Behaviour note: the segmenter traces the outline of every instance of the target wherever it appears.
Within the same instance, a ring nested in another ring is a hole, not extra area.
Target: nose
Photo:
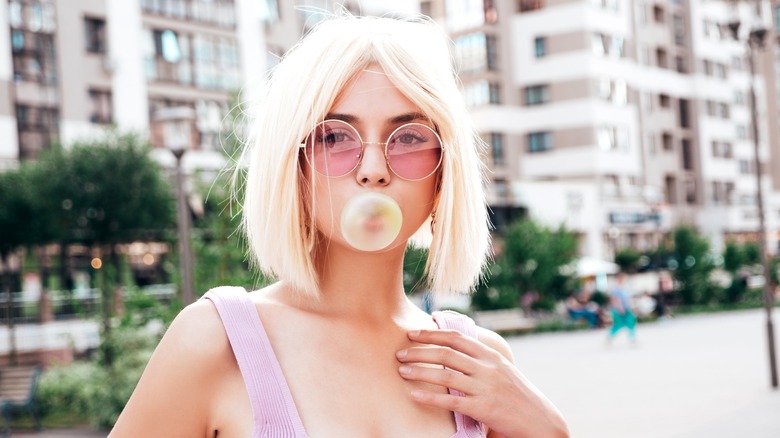
[[[367,186],[376,185],[382,186],[387,185],[390,181],[390,172],[387,165],[384,154],[384,144],[366,143],[363,150],[363,154],[357,170],[356,177],[359,184]]]

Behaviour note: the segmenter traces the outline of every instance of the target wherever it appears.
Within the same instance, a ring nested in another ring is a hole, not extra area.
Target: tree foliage
[[[526,293],[538,293],[537,307],[550,308],[558,301],[568,296],[573,290],[573,273],[567,273],[564,267],[570,265],[577,256],[578,242],[575,234],[567,230],[562,226],[556,229],[549,228],[531,220],[525,219],[511,224],[507,229],[504,239],[504,248],[496,261],[489,267],[488,282],[480,286],[472,301],[476,308],[498,308],[518,305],[521,297]]]
[[[710,281],[710,275],[715,267],[712,258],[709,253],[710,246],[706,238],[699,233],[696,229],[690,226],[680,226],[673,231],[674,242],[674,252],[675,268],[672,275],[680,286],[679,291],[681,295],[683,304],[705,304],[711,302],[715,297],[716,286]]]
[[[628,248],[624,248],[617,251],[614,257],[615,263],[620,266],[622,272],[631,272],[635,271],[638,267],[642,254],[635,249],[630,247]]]
[[[129,242],[138,239],[162,238],[162,230],[170,229],[173,223],[173,205],[170,185],[163,177],[160,167],[149,155],[149,146],[136,135],[111,131],[102,139],[78,142],[67,148],[54,147],[36,163],[43,173],[49,175],[48,181],[42,183],[42,190],[48,195],[46,209],[52,215],[59,218],[59,230],[66,240],[88,244]]]

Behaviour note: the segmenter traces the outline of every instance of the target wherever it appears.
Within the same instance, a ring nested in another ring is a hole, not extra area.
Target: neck
[[[403,264],[404,250],[403,246],[379,253],[362,253],[334,244],[323,248],[320,253],[318,270],[320,275],[320,300],[317,306],[318,311],[333,314],[343,318],[347,318],[378,322],[396,317],[409,310],[410,304],[405,294],[403,284]]]

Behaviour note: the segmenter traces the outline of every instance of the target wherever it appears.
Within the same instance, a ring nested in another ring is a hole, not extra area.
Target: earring
[[[436,210],[434,209],[431,214],[431,221],[430,225],[431,229],[431,233],[433,236],[434,232],[435,225],[436,219]]]

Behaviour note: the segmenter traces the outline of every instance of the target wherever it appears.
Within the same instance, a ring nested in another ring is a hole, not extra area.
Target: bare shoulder
[[[110,436],[207,436],[211,420],[211,401],[220,383],[219,378],[235,363],[227,337],[216,309],[209,300],[201,300],[184,308],[171,324],[153,354],[136,388],[116,424]]]
[[[493,331],[477,326],[477,337],[482,343],[496,351],[513,363],[514,363],[514,359],[512,351],[509,345],[505,339]]]

